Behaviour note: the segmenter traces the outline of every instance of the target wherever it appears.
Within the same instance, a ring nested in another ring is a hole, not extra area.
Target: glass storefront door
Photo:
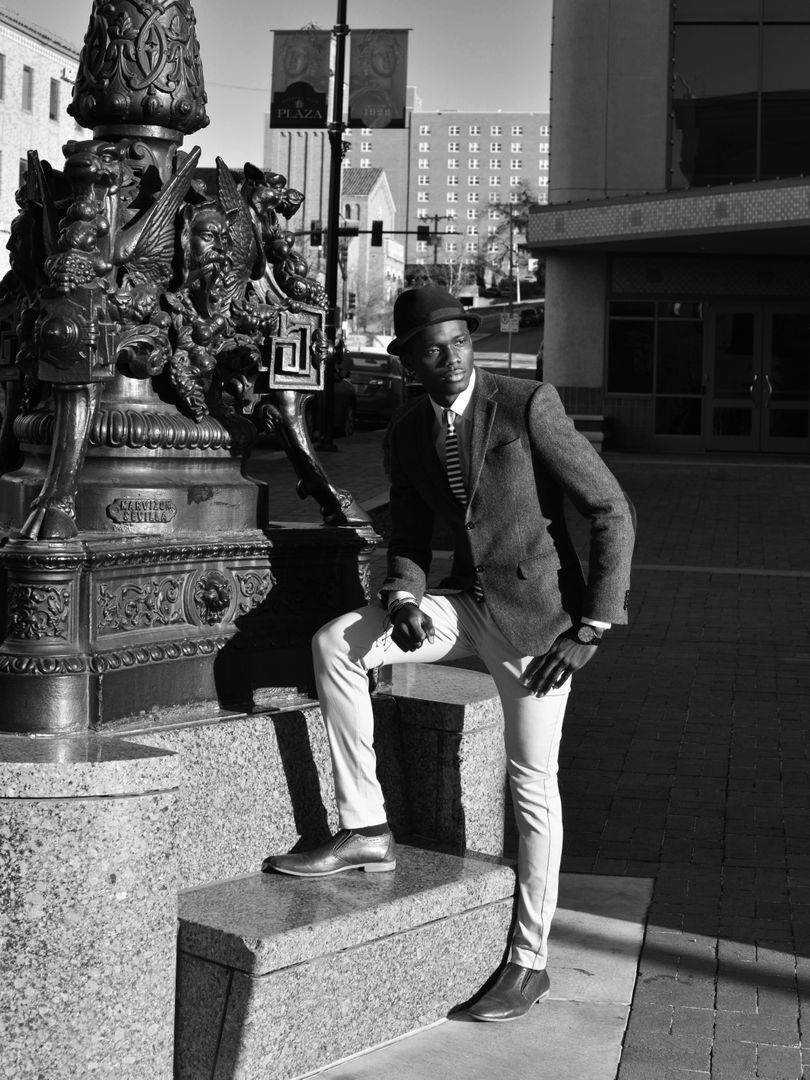
[[[725,450],[785,452],[810,452],[810,305],[770,304],[710,305],[708,312],[705,359],[704,432],[708,449]]]

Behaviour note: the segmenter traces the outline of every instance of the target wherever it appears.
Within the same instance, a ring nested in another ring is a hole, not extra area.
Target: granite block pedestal
[[[513,907],[514,871],[505,865],[400,846],[396,872],[370,875],[357,870],[322,879],[303,879],[277,874],[260,874],[185,891],[181,894],[178,982],[177,1080],[288,1080],[435,1022],[471,998],[503,958]]]
[[[392,688],[401,735],[404,779],[413,833],[445,843],[455,853],[476,852],[492,855],[503,855],[506,838],[515,831],[507,780],[503,732],[503,712],[493,679],[486,673],[436,664],[403,664],[392,668]]]
[[[168,1080],[172,1077],[177,895],[176,828],[177,759],[165,751],[92,735],[39,738],[0,735],[0,1075],[6,1080],[39,1077],[55,1080],[98,1078]]]

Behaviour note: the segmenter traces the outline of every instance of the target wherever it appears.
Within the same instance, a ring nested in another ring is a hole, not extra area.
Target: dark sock
[[[376,825],[350,829],[351,832],[365,836],[373,836],[382,835],[388,831],[389,827],[387,822]]]

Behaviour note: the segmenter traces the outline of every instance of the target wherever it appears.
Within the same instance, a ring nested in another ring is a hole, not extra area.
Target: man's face
[[[473,369],[474,351],[467,323],[463,320],[453,320],[436,324],[425,329],[408,343],[406,353],[404,357],[431,398],[443,407],[449,407],[458,395],[468,387]]]

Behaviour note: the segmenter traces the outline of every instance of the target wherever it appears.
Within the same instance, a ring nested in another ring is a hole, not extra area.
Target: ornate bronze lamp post
[[[310,444],[301,413],[305,395],[320,388],[331,345],[325,330],[325,294],[295,250],[295,237],[285,226],[303,200],[283,176],[248,165],[235,175],[220,158],[214,171],[198,169],[199,150],[183,151],[183,139],[208,123],[194,13],[188,0],[94,0],[70,111],[90,137],[66,144],[61,170],[31,152],[10,242],[11,270],[3,283],[3,377],[7,403],[0,439],[0,578],[3,582],[5,633],[0,650],[0,730],[63,733],[125,720],[133,715],[197,701],[247,709],[255,687],[305,684],[307,643],[313,629],[330,614],[362,600],[374,535],[360,506],[330,483]],[[317,498],[326,527],[273,524],[265,487],[245,474],[245,460],[258,429],[274,426],[297,474],[299,493]]]

